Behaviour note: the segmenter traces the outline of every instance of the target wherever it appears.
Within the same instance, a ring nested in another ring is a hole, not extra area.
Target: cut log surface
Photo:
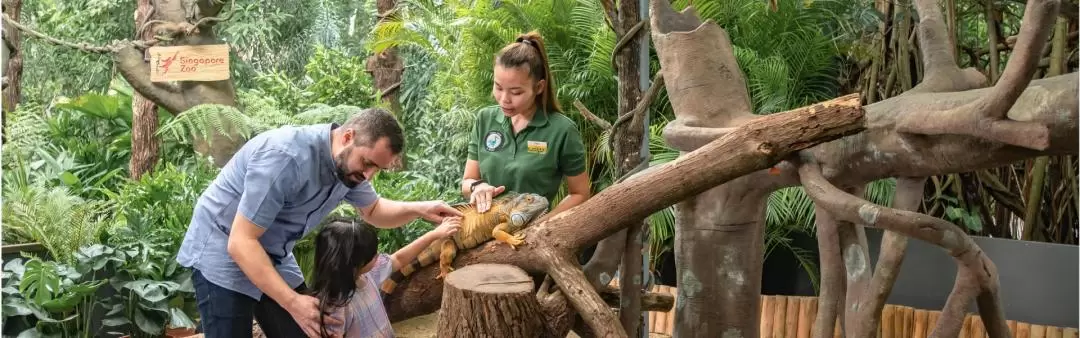
[[[443,291],[442,307],[438,321],[438,337],[507,337],[540,337],[545,335],[546,329],[540,306],[536,298],[533,281],[525,271],[515,266],[504,264],[474,264],[454,271],[447,275]]]

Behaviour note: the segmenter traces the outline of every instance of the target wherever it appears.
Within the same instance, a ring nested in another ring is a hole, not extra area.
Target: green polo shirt
[[[557,193],[564,177],[578,175],[585,171],[585,150],[581,136],[576,124],[562,113],[538,111],[528,125],[514,136],[510,119],[503,115],[499,106],[490,106],[479,110],[471,133],[467,159],[478,161],[482,180],[494,186],[505,186],[508,191],[536,193],[546,197],[550,202]]]

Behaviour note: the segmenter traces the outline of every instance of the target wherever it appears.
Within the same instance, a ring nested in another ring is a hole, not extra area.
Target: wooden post
[[[547,334],[544,317],[536,297],[532,278],[523,270],[515,266],[506,264],[475,264],[458,269],[447,275],[443,291],[442,307],[438,321],[438,337],[531,337],[541,337]]]

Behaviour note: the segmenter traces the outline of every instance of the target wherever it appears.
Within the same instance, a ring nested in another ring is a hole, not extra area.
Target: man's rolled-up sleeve
[[[345,200],[353,206],[362,208],[369,206],[377,200],[379,196],[368,181],[364,181],[346,193]]]
[[[248,160],[243,180],[244,190],[239,202],[238,211],[249,220],[264,229],[268,229],[284,205],[286,196],[294,194],[299,183],[298,167],[293,157],[280,150],[269,149],[257,152]]]

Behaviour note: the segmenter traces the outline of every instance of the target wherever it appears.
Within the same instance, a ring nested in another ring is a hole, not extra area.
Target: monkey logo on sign
[[[167,73],[171,65],[176,59],[179,54],[178,50],[174,55],[168,58],[161,58],[159,53],[159,64],[161,71],[162,75]]]

